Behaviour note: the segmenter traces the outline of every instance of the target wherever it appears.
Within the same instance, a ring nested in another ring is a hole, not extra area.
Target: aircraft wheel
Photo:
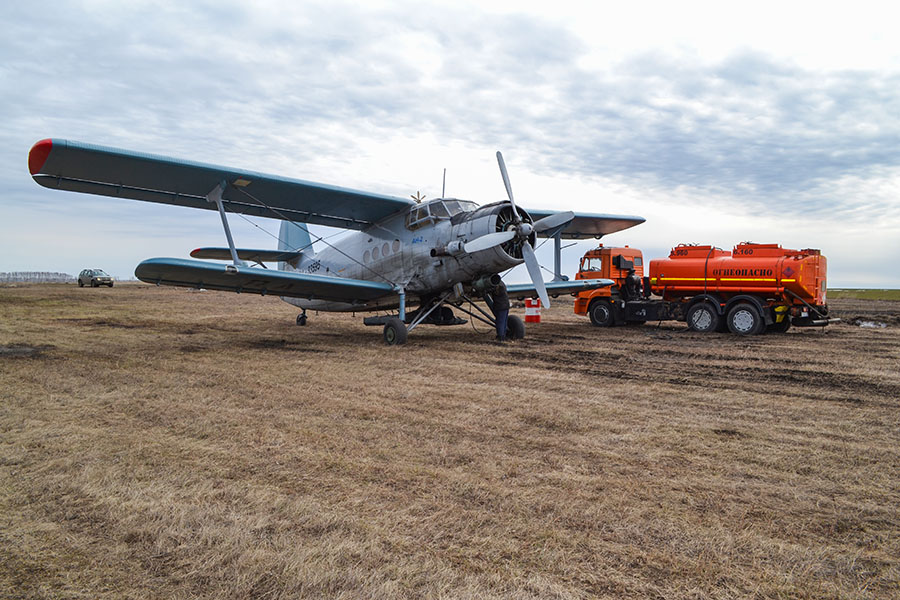
[[[691,330],[702,333],[707,333],[717,331],[719,324],[719,316],[716,310],[712,305],[705,302],[700,302],[691,307],[688,311],[686,317],[687,324]]]
[[[523,321],[518,316],[510,315],[507,319],[507,337],[514,340],[523,339],[525,336],[525,326]]]
[[[296,323],[299,326],[305,326],[307,323],[307,315],[303,313],[301,313],[301,314],[297,316]]]
[[[614,319],[611,304],[607,299],[596,299],[589,305],[588,313],[592,324],[599,327],[609,327],[614,325]]]
[[[406,343],[408,333],[405,324],[398,317],[393,317],[385,324],[383,333],[384,341],[389,345],[401,345]]]
[[[756,307],[749,303],[745,302],[741,302],[736,305],[729,311],[727,319],[728,326],[730,331],[735,334],[744,336],[755,335],[761,332],[764,327],[764,323],[760,314]]]

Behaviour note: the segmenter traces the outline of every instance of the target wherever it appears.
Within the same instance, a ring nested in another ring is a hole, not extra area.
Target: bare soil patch
[[[834,300],[831,310],[847,320],[829,328],[747,338],[694,334],[677,322],[600,330],[573,313],[563,297],[521,341],[497,346],[484,325],[416,329],[405,347],[384,347],[379,328],[367,328],[350,315],[311,314],[308,327],[294,326],[295,309],[273,298],[128,285],[100,290],[48,284],[0,288],[0,598],[732,598],[737,597],[896,598],[900,582],[900,301]],[[856,319],[886,323],[884,328],[859,327]]]

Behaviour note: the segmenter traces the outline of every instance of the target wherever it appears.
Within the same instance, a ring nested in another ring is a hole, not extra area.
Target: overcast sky
[[[678,242],[710,243],[727,249],[744,240],[822,249],[828,258],[830,287],[900,287],[900,55],[895,12],[887,2],[522,2],[358,2],[87,2],[9,3],[4,8],[4,34],[0,39],[0,180],[0,271],[35,270],[76,272],[95,266],[129,279],[138,261],[155,256],[185,256],[196,246],[225,244],[217,213],[54,191],[39,187],[27,173],[26,155],[33,142],[49,137],[100,144],[402,196],[420,191],[429,198],[440,196],[442,170],[447,167],[447,195],[487,203],[505,197],[493,152],[503,150],[518,203],[526,206],[642,215],[647,223],[604,239],[606,244],[639,246],[648,258],[664,256]],[[278,221],[231,219],[238,246],[274,247]],[[589,241],[563,251],[563,269],[571,275]],[[538,254],[545,266],[553,266],[548,243]]]

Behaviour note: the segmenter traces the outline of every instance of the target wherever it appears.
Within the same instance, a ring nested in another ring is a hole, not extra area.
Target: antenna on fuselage
[[[443,176],[442,193],[441,198],[445,198],[446,196],[445,191],[446,193],[446,173],[447,169],[445,167],[443,170]]]

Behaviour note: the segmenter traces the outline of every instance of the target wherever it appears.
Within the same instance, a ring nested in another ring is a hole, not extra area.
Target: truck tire
[[[778,322],[773,323],[770,325],[766,326],[766,333],[783,333],[787,332],[791,325],[790,317],[785,315],[783,319],[780,323]]]
[[[615,324],[611,303],[605,299],[596,299],[589,305],[588,313],[591,321],[594,326],[603,327],[611,327]]]
[[[728,327],[731,332],[737,335],[749,336],[758,334],[764,329],[765,325],[759,310],[752,304],[748,302],[740,302],[728,311],[727,321]]]
[[[688,311],[686,317],[687,324],[691,330],[702,333],[710,333],[718,330],[720,318],[714,306],[706,302],[699,302],[691,307]]]

